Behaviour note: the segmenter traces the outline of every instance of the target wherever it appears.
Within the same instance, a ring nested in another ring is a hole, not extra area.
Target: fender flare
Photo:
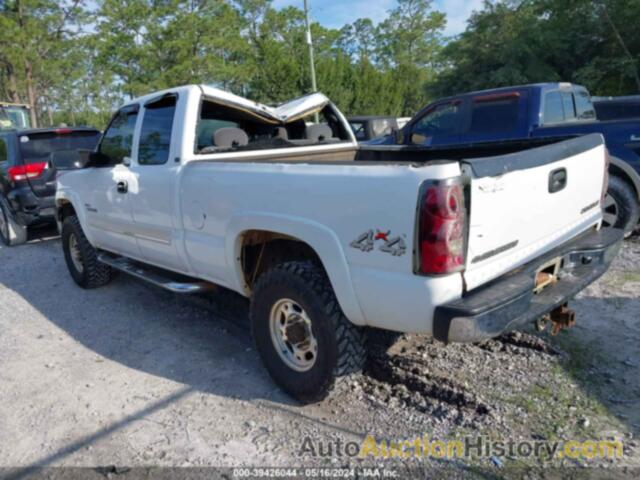
[[[303,218],[272,213],[254,212],[247,212],[233,216],[228,225],[225,243],[225,254],[229,270],[232,274],[233,288],[249,296],[251,290],[245,283],[240,258],[243,232],[254,230],[261,230],[290,236],[308,244],[316,253],[320,259],[327,274],[337,299],[346,317],[353,323],[357,325],[366,325],[365,319],[354,289],[345,254],[335,233],[325,225]]]
[[[84,234],[92,245],[93,243],[93,239],[91,233],[86,224],[86,212],[80,207],[81,203],[76,194],[62,190],[58,190],[55,197],[56,219],[58,225],[58,229],[61,234],[62,224],[60,220],[59,213],[63,202],[70,203],[76,213]]]
[[[610,157],[610,165],[614,166],[623,172],[631,183],[635,190],[637,196],[640,201],[640,175],[626,162],[622,160],[618,157],[612,154]],[[610,169],[611,172],[611,166]]]

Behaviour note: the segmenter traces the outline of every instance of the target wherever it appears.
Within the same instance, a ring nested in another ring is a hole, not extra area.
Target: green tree
[[[81,23],[86,19],[82,1],[78,0],[57,2],[45,0],[8,0],[0,3],[0,62],[5,94],[13,101],[26,101],[31,107],[31,123],[36,127],[45,111],[49,113],[49,120],[55,105],[54,89],[63,83],[71,81],[83,76],[74,59],[78,53],[75,47],[75,38],[79,35]]]
[[[640,92],[639,66],[640,62],[640,42],[634,24],[628,20],[640,14],[640,2],[636,0],[600,0],[596,1],[576,0],[512,0],[497,3],[485,2],[484,8],[473,15],[465,32],[445,47],[441,55],[441,73],[429,89],[430,94],[447,95],[472,90],[533,82],[568,81],[585,85],[596,95],[618,95]]]

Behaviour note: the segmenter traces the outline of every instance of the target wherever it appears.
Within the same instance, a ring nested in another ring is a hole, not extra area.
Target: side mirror
[[[95,151],[87,150],[78,150],[81,158],[82,168],[96,168],[109,166],[113,163],[110,157],[103,153]]]

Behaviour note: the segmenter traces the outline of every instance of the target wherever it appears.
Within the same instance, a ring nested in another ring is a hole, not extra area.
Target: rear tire
[[[264,273],[257,281],[252,298],[250,314],[253,338],[257,349],[270,375],[277,384],[296,399],[304,403],[319,401],[348,387],[350,379],[362,371],[366,358],[364,330],[351,323],[342,312],[329,281],[323,269],[308,261],[283,263]]]
[[[24,244],[27,240],[27,227],[19,224],[17,222],[11,215],[8,209],[5,205],[3,201],[0,201],[0,240],[7,246],[14,246]]]
[[[640,205],[635,191],[632,186],[618,176],[612,175],[609,179],[609,184],[604,206],[603,211],[603,226],[617,228],[624,230],[625,237],[630,236],[638,224],[640,217]]]
[[[112,269],[98,260],[98,255],[96,250],[89,242],[84,233],[77,217],[73,215],[65,218],[63,222],[61,236],[65,260],[70,273],[75,282],[81,287],[85,289],[97,288],[105,285],[109,283],[113,276]]]

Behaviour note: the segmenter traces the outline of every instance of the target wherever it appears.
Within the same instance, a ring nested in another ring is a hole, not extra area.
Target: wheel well
[[[61,200],[57,207],[57,218],[59,222],[63,222],[65,218],[71,215],[75,215],[76,214],[75,210],[73,206],[69,201],[65,200]]]
[[[240,261],[246,288],[251,289],[260,275],[278,264],[290,261],[297,261],[308,260],[323,268],[321,260],[312,247],[303,241],[294,237],[269,231],[257,230],[251,230],[243,232],[241,239]]]
[[[640,198],[640,192],[637,185],[635,183],[632,178],[628,177],[630,175],[617,165],[612,163],[609,167],[609,171],[611,175],[614,175],[618,177],[622,180],[626,182],[633,190],[638,198]]]

